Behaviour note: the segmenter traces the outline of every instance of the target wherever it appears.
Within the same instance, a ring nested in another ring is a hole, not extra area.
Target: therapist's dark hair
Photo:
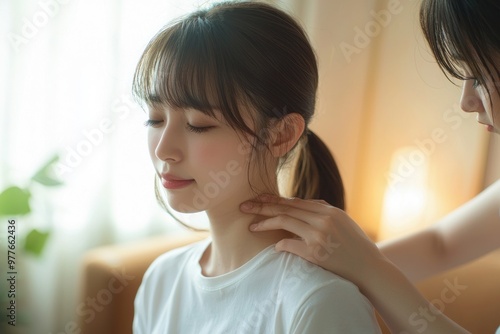
[[[318,75],[316,56],[303,29],[290,15],[270,5],[257,2],[221,2],[205,10],[199,10],[165,27],[155,35],[146,48],[138,64],[133,81],[133,90],[136,97],[146,105],[159,104],[181,109],[193,108],[213,117],[218,109],[227,123],[237,131],[253,138],[250,162],[257,161],[266,148],[269,138],[267,128],[276,121],[291,113],[298,113],[304,118],[306,127],[295,147],[279,160],[279,169],[293,160],[294,170],[291,175],[291,196],[306,199],[322,199],[334,206],[345,209],[344,189],[339,170],[332,155],[323,141],[307,127],[312,119],[315,110]],[[249,109],[255,131],[245,123],[243,116]]]
[[[497,64],[500,58],[500,0],[423,0],[420,11],[420,23],[426,39],[439,65],[445,74],[461,80],[476,79],[487,91],[491,97],[491,93],[486,84],[486,78],[491,77],[494,81],[496,90],[500,95],[500,69]],[[469,67],[472,77],[467,77],[462,73],[462,62]]]

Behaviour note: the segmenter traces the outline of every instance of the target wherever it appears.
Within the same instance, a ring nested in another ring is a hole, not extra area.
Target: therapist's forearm
[[[499,214],[500,192],[500,180],[499,180],[472,199],[430,226],[420,231],[401,238],[379,242],[377,245],[383,254],[393,262],[413,282],[418,281],[474,260],[500,247],[500,223]]]
[[[393,263],[384,258],[380,258],[375,262],[371,268],[367,268],[366,275],[363,279],[364,282],[355,282],[363,293],[372,303],[384,320],[389,329],[394,333],[438,333],[457,334],[470,333],[451,320],[429,303],[419,292],[416,288]]]
[[[440,238],[432,228],[429,228],[410,235],[377,243],[377,245],[382,253],[403,272],[406,277],[413,283],[432,276],[450,268],[446,260],[446,254]]]

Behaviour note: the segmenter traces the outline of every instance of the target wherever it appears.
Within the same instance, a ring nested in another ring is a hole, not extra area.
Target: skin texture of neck
[[[289,238],[293,236],[292,234],[283,230],[273,231],[268,231],[260,233],[251,232],[248,228],[250,224],[263,220],[268,217],[259,216],[254,214],[242,213],[239,209],[239,205],[245,200],[253,198],[255,196],[249,195],[235,198],[221,206],[206,212],[210,222],[212,242],[205,252],[200,260],[203,275],[210,277],[218,276],[234,270],[238,268],[250,260],[262,250],[284,238]],[[266,193],[278,194],[276,190],[266,189]]]

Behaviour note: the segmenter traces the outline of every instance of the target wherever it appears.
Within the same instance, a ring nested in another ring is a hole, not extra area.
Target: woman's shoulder
[[[355,284],[291,253],[284,253],[279,256],[286,260],[283,274],[284,278],[280,284],[278,299],[281,303],[284,313],[293,314],[293,328],[297,328],[299,333],[304,319],[313,319],[324,326],[328,325],[333,328],[347,322],[354,328],[362,328],[359,332],[368,333],[379,333],[373,307],[369,301],[359,290]]]
[[[320,291],[324,292],[329,291],[336,293],[341,291],[344,294],[361,295],[357,286],[351,282],[304,259],[291,253],[283,252],[278,252],[277,257],[280,258],[279,262],[282,268],[283,280],[282,284],[290,290],[294,290],[298,293],[293,295],[299,296],[306,296],[314,294]]]
[[[487,187],[486,188],[481,194],[485,194],[490,196],[498,200],[500,200],[500,179],[499,179]]]

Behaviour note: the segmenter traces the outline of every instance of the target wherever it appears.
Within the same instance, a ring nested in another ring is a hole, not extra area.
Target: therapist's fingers
[[[251,224],[251,230],[257,232],[280,229],[290,231],[299,238],[285,239],[278,242],[275,246],[276,250],[286,251],[297,255],[347,279],[354,280],[365,275],[367,269],[373,261],[381,256],[377,246],[373,243],[360,227],[341,209],[334,207],[323,201],[313,200],[291,199],[265,196],[251,201],[251,208],[245,208],[242,204],[241,211],[269,217],[260,221],[255,225]]]
[[[295,197],[288,198],[269,194],[262,194],[251,200],[241,203],[244,204],[257,205],[264,204],[271,205],[273,204],[278,205],[282,205],[291,206],[296,208],[314,212],[323,212],[327,208],[332,206],[325,201],[320,199],[310,199],[306,200]]]
[[[331,256],[340,245],[341,244],[335,243],[325,243],[310,245],[307,244],[305,240],[300,239],[296,238],[289,238],[280,240],[275,246],[276,251],[286,251],[301,257],[310,262],[320,266],[328,270],[332,269],[331,262]]]
[[[248,201],[241,204],[240,209],[244,212],[272,217],[277,216],[288,216],[300,220],[306,224],[312,225],[316,228],[322,230],[329,227],[331,223],[330,220],[336,216],[336,211],[342,211],[334,207],[323,201],[315,200],[304,200],[297,198],[292,198],[290,199],[277,197],[268,199],[266,198],[262,201]]]
[[[317,263],[325,260],[325,251],[330,255],[335,247],[336,248],[339,243],[335,241],[333,237],[329,234],[330,230],[326,233],[319,231],[306,222],[296,218],[286,215],[280,215],[265,219],[255,224],[250,225],[250,230],[254,232],[258,232],[274,230],[286,230],[296,235],[303,245],[299,248],[288,249],[287,239],[280,245],[284,247],[280,250],[290,251],[309,260],[310,260],[310,254],[312,253],[323,254],[320,256],[316,256],[316,261],[311,261]],[[323,248],[323,253],[317,250]]]
[[[320,231],[309,224],[303,221],[287,215],[280,215],[265,219],[256,224],[250,225],[250,230],[256,232],[282,229],[291,232],[297,236],[297,238],[289,239],[284,239],[278,242],[274,248],[278,251],[287,251],[299,256],[311,262],[322,266],[340,245],[340,242],[335,240],[334,235],[330,234],[331,230]]]
[[[264,219],[256,223],[250,225],[249,228],[252,231],[257,232],[282,229],[304,238],[309,234],[315,230],[306,222],[297,218],[282,214],[268,218]]]
[[[252,201],[251,205],[246,207],[242,204],[242,211],[270,217],[257,223],[250,225],[250,230],[256,232],[275,230],[287,230],[300,238],[288,239],[284,239],[276,244],[276,250],[291,252],[313,263],[330,268],[331,266],[325,263],[332,254],[341,245],[340,241],[336,236],[336,230],[335,221],[340,214],[345,214],[343,211],[330,205],[326,202],[321,200],[305,200],[294,198],[265,197],[259,201]]]

